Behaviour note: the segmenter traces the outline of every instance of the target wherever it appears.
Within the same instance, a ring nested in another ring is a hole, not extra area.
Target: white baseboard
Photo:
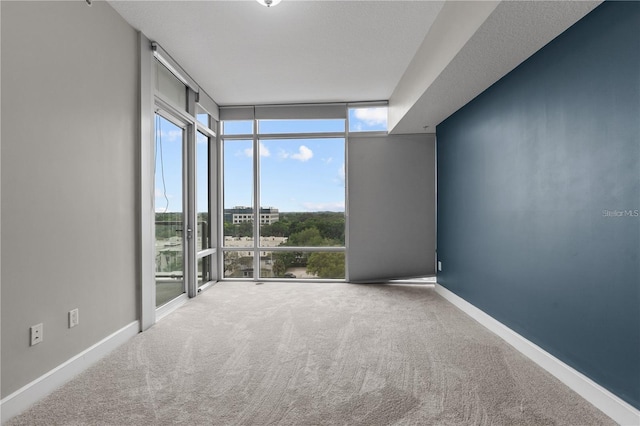
[[[64,384],[134,336],[140,332],[140,321],[134,321],[60,365],[6,397],[0,401],[1,421],[3,423],[27,409],[31,405],[43,398],[59,387]]]
[[[435,288],[436,292],[485,327],[494,333],[537,364],[557,378],[605,414],[621,425],[635,426],[640,425],[640,411],[624,401],[589,378],[558,359],[476,307],[440,285],[436,283]]]

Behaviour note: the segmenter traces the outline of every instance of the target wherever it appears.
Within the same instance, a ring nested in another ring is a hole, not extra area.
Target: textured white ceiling
[[[158,42],[220,105],[383,100],[388,99],[425,36],[442,5],[441,1],[301,1],[285,0],[275,7],[267,8],[250,1],[110,1],[111,5],[134,27],[140,30],[150,39]]]
[[[134,27],[162,46],[219,105],[274,104],[390,100],[390,125],[394,133],[434,132],[436,125],[483,91],[594,8],[602,1],[562,0],[543,1],[511,0],[500,1],[462,0],[435,1],[427,0],[284,0],[274,8],[261,7],[255,0],[162,0],[110,1],[110,5]]]

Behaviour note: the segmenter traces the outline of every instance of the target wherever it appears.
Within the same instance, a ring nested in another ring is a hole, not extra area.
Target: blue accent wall
[[[438,203],[437,250],[443,269],[438,275],[439,283],[636,407],[640,408],[640,203],[640,2],[605,2],[437,127]]]

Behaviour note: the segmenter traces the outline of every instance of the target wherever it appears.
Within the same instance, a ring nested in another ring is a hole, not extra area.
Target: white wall
[[[136,194],[138,146],[138,58],[136,33],[106,2],[95,2],[91,8],[84,1],[1,2],[2,117],[1,196],[2,259],[1,350],[2,397],[6,396],[138,318]],[[29,347],[29,326],[44,322],[44,342]],[[67,329],[67,311],[79,307],[80,325],[72,329]]]

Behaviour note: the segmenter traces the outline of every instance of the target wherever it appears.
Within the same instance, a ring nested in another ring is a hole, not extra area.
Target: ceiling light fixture
[[[258,3],[264,6],[268,7],[275,6],[281,2],[281,0],[256,0]]]

